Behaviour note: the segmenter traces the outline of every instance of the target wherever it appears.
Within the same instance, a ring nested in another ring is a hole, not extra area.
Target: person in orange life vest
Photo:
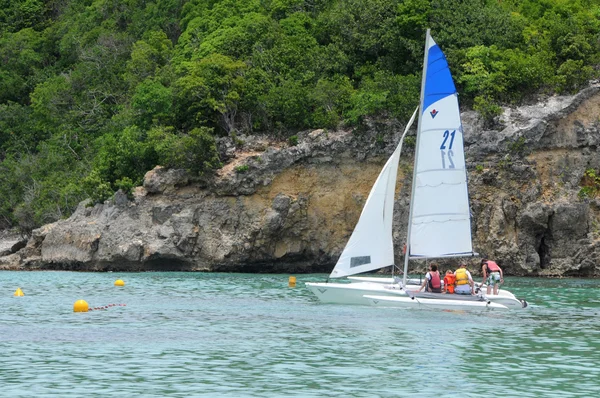
[[[487,282],[487,294],[489,295],[493,286],[493,294],[496,295],[498,294],[499,284],[503,284],[503,272],[501,268],[493,261],[484,258],[481,262],[482,268],[483,280],[482,284]]]
[[[455,286],[456,278],[454,274],[451,270],[447,270],[444,279],[443,278],[444,284],[444,293],[454,294]]]
[[[419,290],[420,291],[425,287],[427,292],[440,293],[442,292],[441,285],[441,280],[437,265],[432,263],[430,266],[430,271],[426,275],[425,279]]]
[[[458,269],[453,273],[456,278],[456,286],[454,290],[455,294],[463,294],[467,295],[474,294],[474,283],[472,277],[470,273],[466,268],[466,263],[461,263]]]

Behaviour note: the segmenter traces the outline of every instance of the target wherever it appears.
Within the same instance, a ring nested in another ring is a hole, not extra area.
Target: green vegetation
[[[396,118],[405,123],[418,100],[425,28],[429,28],[446,53],[464,106],[476,108],[491,124],[497,118],[502,104],[515,104],[543,93],[573,93],[586,85],[589,79],[596,78],[599,63],[600,5],[588,0],[467,0],[459,2],[448,0],[168,0],[153,2],[138,0],[0,0],[0,193],[0,228],[19,226],[24,232],[69,215],[81,200],[90,197],[95,204],[111,197],[118,188],[126,192],[141,183],[144,173],[156,165],[186,169],[198,175],[220,167],[215,138],[226,134],[239,142],[238,134],[268,133],[291,139],[299,130],[313,128],[361,127],[368,118]]]
[[[598,176],[596,170],[592,169],[587,169],[584,174],[581,181],[581,185],[582,187],[579,192],[578,195],[580,199],[596,197],[600,192],[600,176]]]
[[[526,145],[526,141],[525,137],[522,136],[517,139],[516,139],[508,145],[509,152],[513,154],[520,155],[520,156],[524,155],[527,149],[525,143]]]
[[[406,136],[404,139],[404,145],[408,146],[406,147],[409,148],[414,148],[416,144],[416,136]]]
[[[240,165],[235,167],[235,171],[238,173],[244,173],[248,171],[249,170],[249,166],[247,165]]]

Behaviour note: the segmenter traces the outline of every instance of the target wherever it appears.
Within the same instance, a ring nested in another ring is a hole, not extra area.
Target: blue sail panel
[[[432,44],[428,50],[428,62],[426,72],[424,91],[423,106],[421,112],[423,112],[432,104],[448,96],[455,94],[456,90],[449,68],[445,55],[437,44],[431,39]]]

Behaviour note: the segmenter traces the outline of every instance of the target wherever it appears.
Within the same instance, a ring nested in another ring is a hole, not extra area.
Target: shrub
[[[94,169],[90,174],[83,179],[82,184],[85,191],[90,198],[89,206],[92,206],[97,203],[102,203],[106,200],[110,198],[115,193],[111,187],[110,183],[102,179],[98,170]]]
[[[586,85],[588,81],[595,75],[592,67],[584,65],[583,60],[566,60],[558,69],[556,78],[557,90],[560,93],[568,93],[573,94]]]
[[[582,177],[581,182],[582,187],[578,194],[579,198],[593,197],[597,196],[600,192],[600,178],[594,169],[587,169]]]
[[[188,134],[174,132],[171,128],[155,128],[149,132],[149,137],[158,155],[160,164],[170,168],[178,168],[185,169],[191,173],[200,175],[209,170],[217,168],[221,166],[216,146],[216,142],[212,134],[212,129],[204,127],[192,129]]]
[[[133,199],[132,192],[132,191],[135,185],[132,180],[128,177],[124,177],[121,179],[116,180],[115,185],[118,189],[120,189],[126,194],[129,199]]]
[[[511,143],[509,144],[508,148],[511,153],[515,154],[522,155],[525,153],[526,149],[525,140],[526,142],[525,137],[522,136],[517,139]]]
[[[477,96],[473,107],[479,113],[483,119],[484,123],[487,127],[491,127],[495,125],[497,117],[502,114],[502,108],[495,103],[491,98],[487,97]]]
[[[404,139],[404,145],[408,146],[406,147],[414,148],[416,144],[416,137],[414,136],[406,136]]]

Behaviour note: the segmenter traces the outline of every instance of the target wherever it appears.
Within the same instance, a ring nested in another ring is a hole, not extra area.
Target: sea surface
[[[493,397],[597,397],[600,393],[600,280],[506,278],[505,287],[531,303],[527,310],[506,312],[456,312],[321,304],[304,286],[304,282],[325,280],[324,274],[298,275],[296,288],[288,287],[288,275],[189,273],[121,273],[17,272],[1,271],[0,276],[0,397]],[[73,304],[82,298],[93,308],[108,307],[75,314]],[[117,278],[126,282],[124,287],[113,286]],[[24,297],[12,295],[20,287]]]

